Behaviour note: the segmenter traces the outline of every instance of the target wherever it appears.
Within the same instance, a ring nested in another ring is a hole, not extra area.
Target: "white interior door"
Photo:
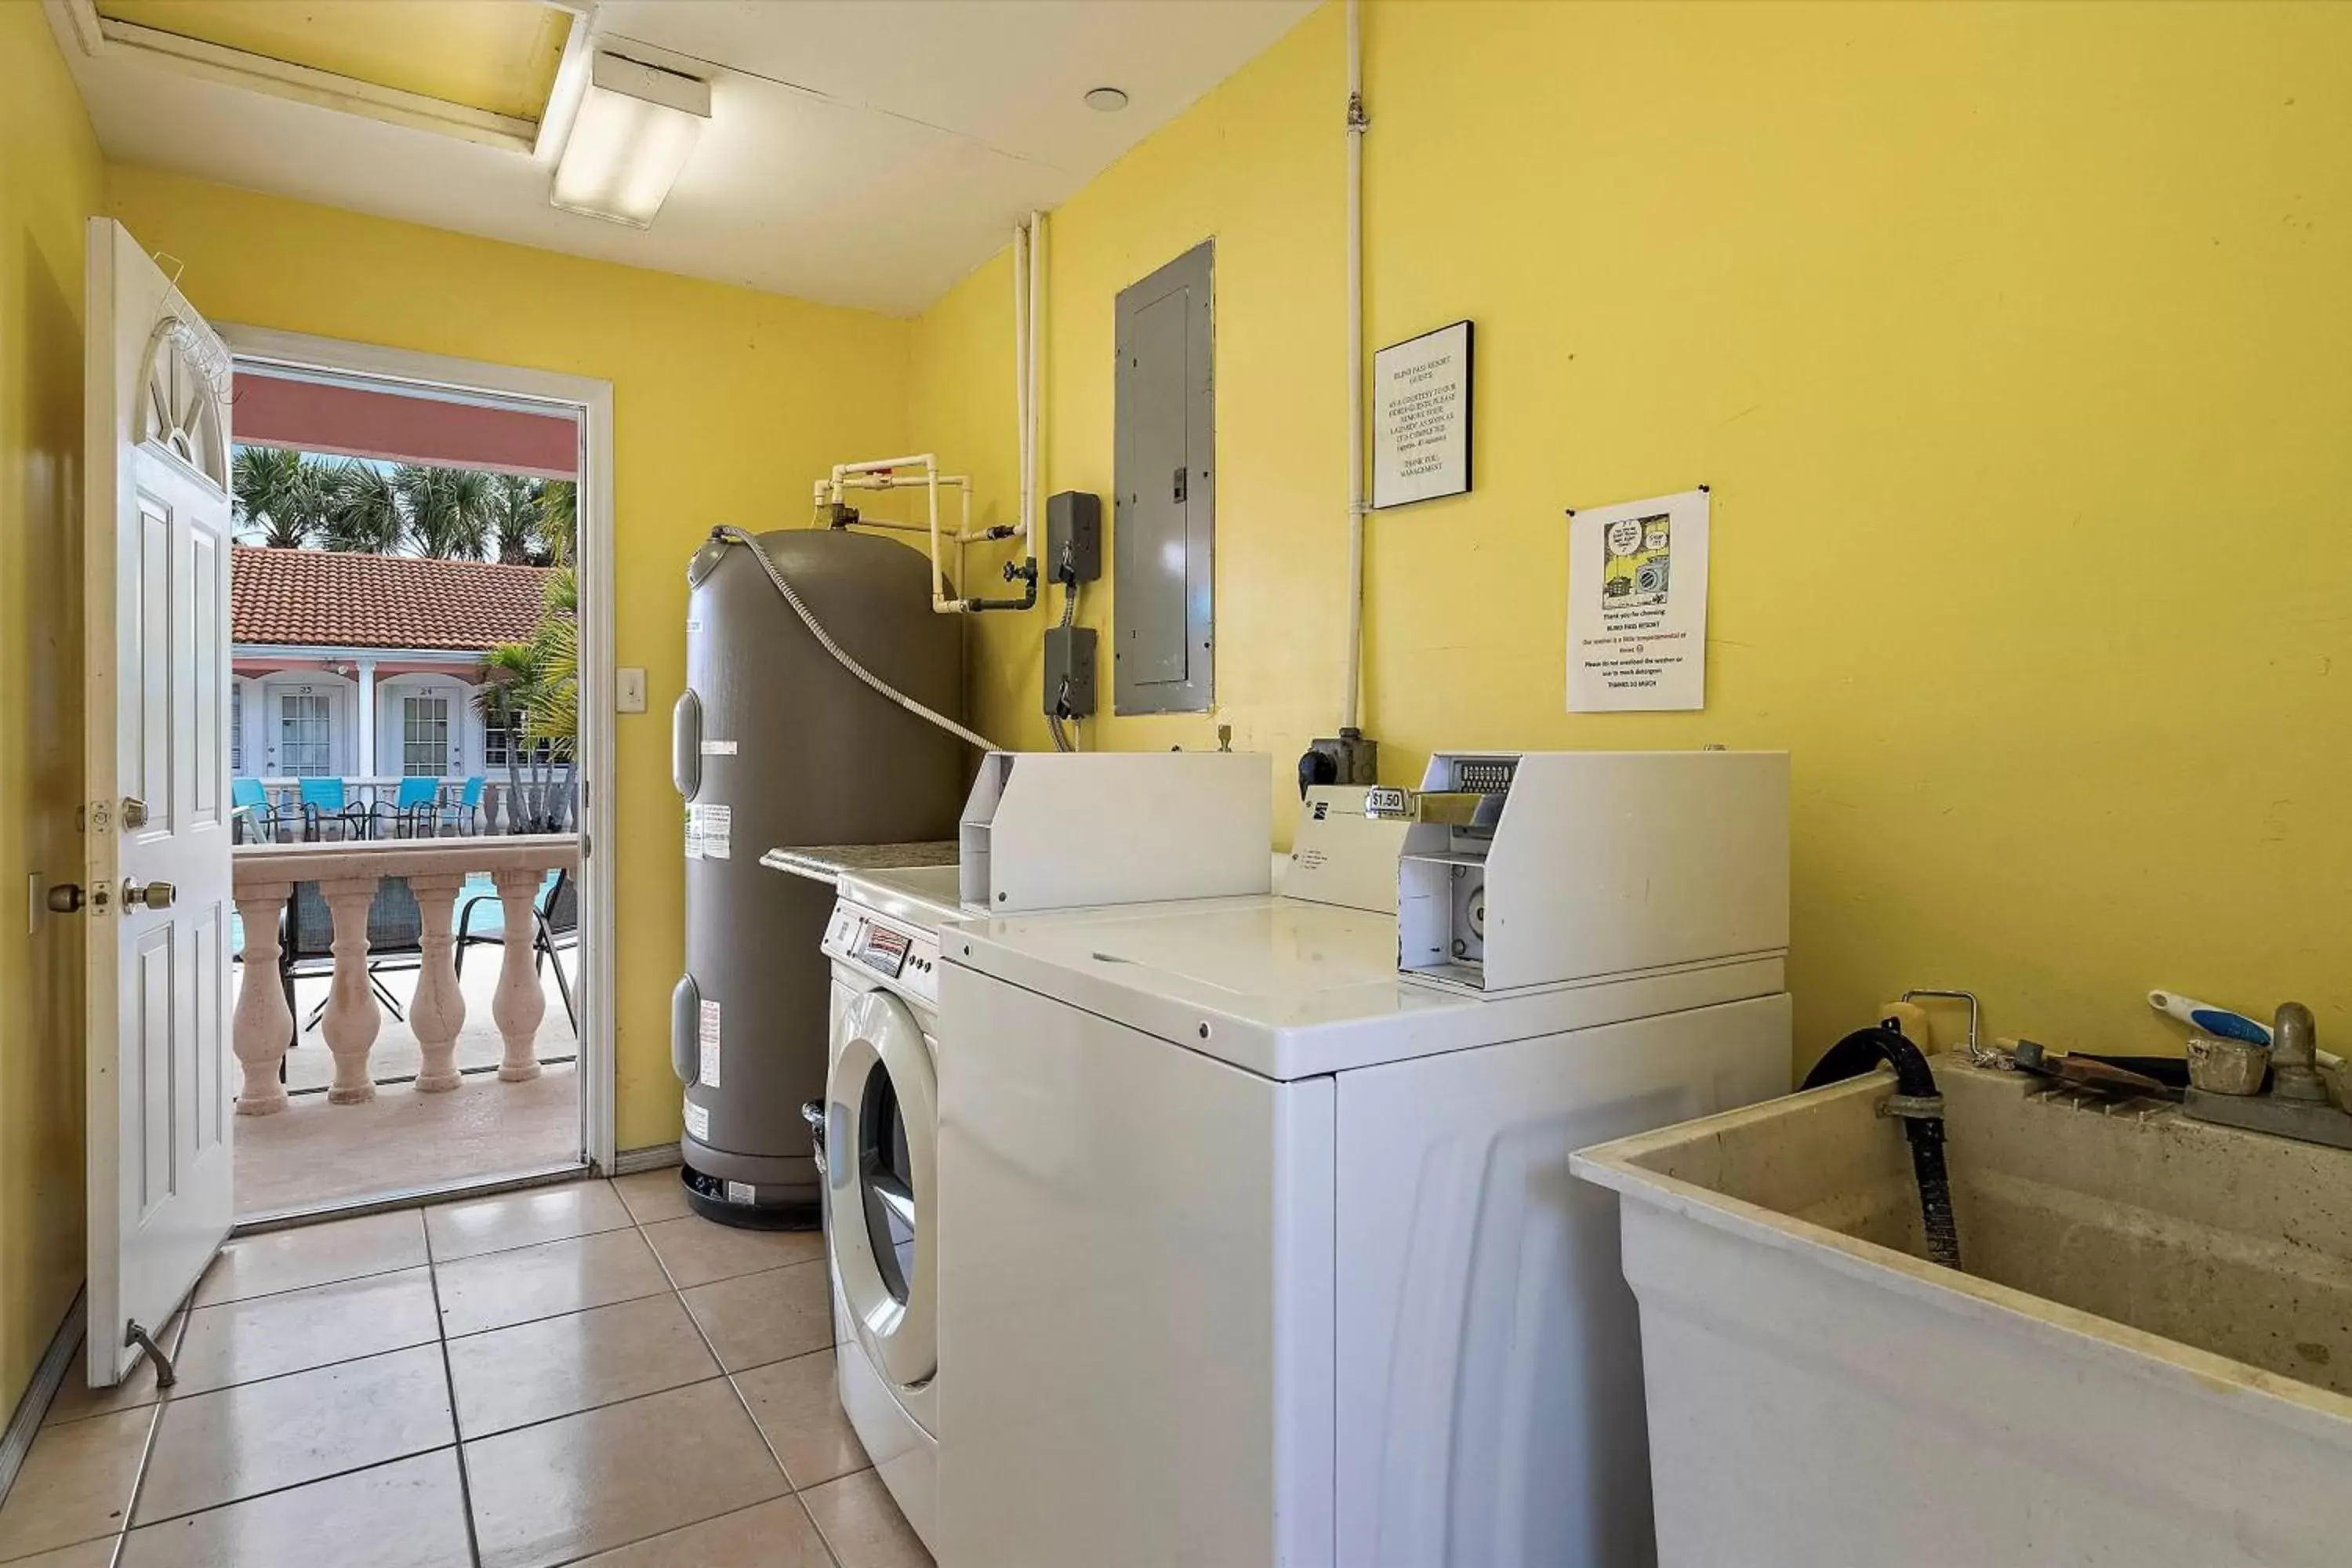
[[[124,1344],[129,1324],[158,1333],[225,1238],[232,1220],[229,952],[232,873],[226,800],[230,612],[229,357],[217,336],[119,224],[96,218],[88,226],[86,379],[85,784],[88,1042],[89,1380],[100,1387],[119,1382],[139,1355]]]

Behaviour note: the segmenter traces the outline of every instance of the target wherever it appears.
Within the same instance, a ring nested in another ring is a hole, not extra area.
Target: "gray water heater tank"
[[[962,742],[865,687],[818,644],[746,548],[712,541],[689,563],[686,688],[674,710],[673,778],[687,805],[684,927],[686,972],[673,995],[673,1066],[684,1085],[684,1177],[698,1211],[740,1223],[814,1226],[823,1200],[801,1104],[824,1098],[828,1068],[828,963],[818,951],[834,897],[824,885],[760,866],[769,847],[952,839],[975,756]],[[759,536],[762,546],[833,639],[887,683],[950,718],[961,715],[961,618],[930,610],[928,559],[891,539],[830,530],[785,530]]]

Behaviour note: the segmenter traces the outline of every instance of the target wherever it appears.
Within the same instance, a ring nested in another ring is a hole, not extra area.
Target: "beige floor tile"
[[[674,1165],[644,1171],[613,1178],[611,1184],[638,1224],[648,1224],[685,1215],[691,1213],[680,1178],[679,1167]]]
[[[135,1530],[127,1539],[121,1568],[467,1568],[471,1560],[456,1450],[450,1447]]]
[[[111,1568],[117,1538],[110,1536],[29,1557],[8,1560],[7,1568]],[[830,1565],[830,1559],[822,1557],[812,1561]]]
[[[833,1560],[797,1499],[784,1497],[583,1560],[574,1568],[834,1568]]]
[[[194,1310],[174,1363],[179,1378],[173,1398],[432,1342],[438,1337],[437,1319],[430,1270],[417,1268]]]
[[[644,1226],[644,1232],[676,1285],[682,1289],[717,1280],[822,1258],[824,1250],[821,1231],[770,1231],[735,1227],[689,1215]]]
[[[725,1380],[716,1379],[477,1440],[466,1445],[467,1470],[482,1568],[540,1568],[658,1534],[786,1493],[787,1484]]]
[[[461,1435],[470,1438],[711,1378],[719,1370],[677,1297],[667,1293],[451,1341],[448,1352]]]
[[[683,1291],[681,1295],[725,1369],[731,1373],[820,1350],[832,1343],[829,1279],[825,1262],[819,1260],[730,1279]]]
[[[794,1487],[804,1489],[867,1467],[869,1461],[842,1408],[837,1392],[834,1352],[828,1350],[764,1365],[737,1375],[735,1384]]]
[[[155,1412],[152,1406],[119,1412],[45,1428],[38,1433],[0,1510],[0,1560],[24,1556],[117,1532],[124,1527],[143,1451]]]
[[[931,1568],[934,1561],[906,1521],[877,1474],[869,1468],[801,1493],[804,1504],[843,1568]]]
[[[446,1261],[557,1239],[583,1236],[629,1226],[633,1218],[606,1182],[594,1180],[530,1189],[429,1208],[424,1217],[435,1261]]]
[[[635,1229],[625,1229],[522,1247],[436,1266],[444,1332],[455,1337],[667,1291],[669,1285],[651,1250]]]
[[[423,1223],[415,1211],[399,1211],[238,1237],[227,1242],[198,1286],[193,1300],[199,1307],[425,1265],[426,1261]]]
[[[455,1434],[441,1351],[436,1343],[166,1402],[141,1493],[135,1522],[143,1524],[404,1457],[453,1442]]]

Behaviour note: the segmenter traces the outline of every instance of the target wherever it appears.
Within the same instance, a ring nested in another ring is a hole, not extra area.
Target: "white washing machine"
[[[956,1374],[941,1405],[936,1551],[953,1568],[1625,1568],[1653,1560],[1637,1313],[1620,1270],[1614,1201],[1570,1176],[1578,1147],[1786,1092],[1790,1078],[1785,756],[1698,752],[1435,758],[1424,805],[1399,862],[1404,920],[1280,898],[965,920],[950,933],[942,970],[938,1347]]]
[[[824,1105],[827,1244],[834,1282],[836,1376],[842,1407],[899,1508],[927,1544],[934,1540],[938,1456],[935,1185],[937,974],[940,922],[959,916],[956,866],[845,875],[822,946],[832,961],[830,1068]]]

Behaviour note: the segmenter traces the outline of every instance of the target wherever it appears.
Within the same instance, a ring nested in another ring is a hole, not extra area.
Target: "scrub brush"
[[[2272,1044],[2272,1031],[2268,1026],[2243,1015],[2206,1004],[2175,992],[2152,991],[2147,994],[2148,1005],[2158,1012],[2189,1024],[2209,1035],[2266,1046]]]

